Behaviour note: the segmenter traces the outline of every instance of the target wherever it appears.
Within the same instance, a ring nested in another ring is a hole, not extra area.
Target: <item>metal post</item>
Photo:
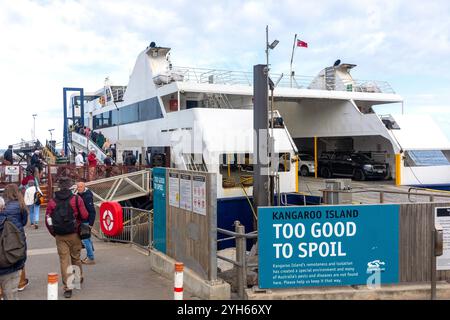
[[[208,203],[208,210],[207,210],[209,225],[209,260],[210,258],[209,265],[210,266],[209,273],[209,281],[217,280],[217,178],[216,174],[207,174],[207,183],[209,194],[207,199]]]
[[[432,228],[431,255],[431,300],[436,300],[436,260],[435,249],[436,231],[434,225],[434,221],[433,221],[432,226],[434,227]],[[434,215],[432,215],[432,219],[434,220]]]
[[[380,197],[380,203],[384,203],[384,192],[380,191],[379,195]]]
[[[246,259],[246,241],[244,236],[245,234],[245,226],[241,225],[239,221],[235,221],[235,232],[241,236],[236,236],[236,261],[238,265],[237,268],[237,280],[238,294],[240,298],[244,297],[246,286],[247,288],[247,282]]]
[[[254,65],[254,106],[253,110],[254,136],[254,177],[253,198],[255,208],[268,205],[269,194],[268,175],[269,177],[268,144],[267,138],[268,130],[268,87],[267,83],[268,79],[267,65]]]
[[[130,243],[134,244],[134,221],[133,219],[134,213],[133,209],[126,209],[127,211],[129,210],[130,212]]]

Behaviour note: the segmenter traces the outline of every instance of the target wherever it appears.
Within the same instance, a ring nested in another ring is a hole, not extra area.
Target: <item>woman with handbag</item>
[[[6,248],[1,248],[0,257],[1,264],[0,269],[0,287],[5,300],[18,300],[18,295],[20,279],[26,262],[26,238],[24,230],[24,226],[27,224],[28,216],[28,212],[22,195],[17,186],[17,185],[10,184],[5,187],[4,194],[5,207],[0,213],[0,235],[1,235],[8,230],[15,229],[19,230],[20,236],[21,247],[19,248],[22,253],[22,255],[15,257],[14,262],[4,258],[7,253]]]

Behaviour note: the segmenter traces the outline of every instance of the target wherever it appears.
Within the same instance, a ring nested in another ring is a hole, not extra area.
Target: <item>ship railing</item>
[[[296,75],[292,77],[292,83],[290,77],[282,74],[270,74],[271,79],[275,82],[278,82],[277,87],[288,88],[320,90],[355,92],[370,93],[382,93],[395,94],[395,92],[388,82],[376,80],[359,80],[343,81],[339,79],[335,79],[335,83],[332,87],[325,84],[325,77],[322,81],[316,77],[300,75]],[[253,86],[253,74],[250,72],[215,69],[200,68],[182,67],[173,67],[172,73],[180,75],[183,82],[209,83],[213,84],[236,85]]]

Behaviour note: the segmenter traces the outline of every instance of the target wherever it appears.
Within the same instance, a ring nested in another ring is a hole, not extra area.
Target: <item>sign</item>
[[[153,168],[152,172],[153,180],[153,191],[154,189],[153,198],[154,215],[153,220],[153,247],[163,253],[166,253],[166,210],[166,168]]]
[[[450,207],[446,208],[436,208],[435,213],[435,224],[441,225],[443,229],[443,252],[442,256],[438,256],[436,260],[436,264],[437,270],[450,270]]]
[[[16,176],[20,174],[20,166],[6,166],[5,169],[5,175]]]
[[[374,276],[378,276],[379,283],[399,283],[399,205],[362,205],[358,206],[319,206],[297,207],[264,207],[258,209],[259,288],[281,288],[315,286],[367,285]]]
[[[194,176],[193,179],[193,212],[203,215],[206,215],[206,177],[204,176]]]
[[[180,208],[185,210],[192,211],[192,185],[191,176],[187,174],[180,174]]]
[[[179,207],[179,200],[180,199],[179,192],[179,174],[175,173],[169,173],[169,204],[170,206]]]

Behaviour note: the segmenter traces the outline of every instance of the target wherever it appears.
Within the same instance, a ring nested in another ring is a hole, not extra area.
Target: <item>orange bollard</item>
[[[48,283],[47,300],[58,300],[58,274],[56,273],[49,273],[48,276]]]
[[[182,263],[177,263],[179,262],[175,263],[175,267],[174,286],[174,300],[183,300],[183,276],[184,264]]]

